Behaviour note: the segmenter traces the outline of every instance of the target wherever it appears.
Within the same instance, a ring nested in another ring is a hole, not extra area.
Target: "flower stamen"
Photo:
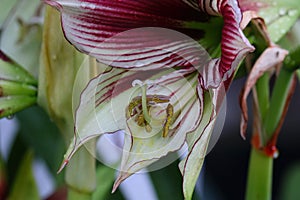
[[[135,107],[136,107],[142,103],[142,101],[140,97],[136,98],[134,98],[130,103],[128,106],[127,113],[127,118],[129,118],[133,116],[134,115],[133,111]]]
[[[170,104],[168,104],[166,111],[167,115],[166,120],[163,127],[163,131],[162,135],[164,138],[167,137],[167,136],[169,132],[170,126],[172,123],[173,119],[174,109],[172,105]]]
[[[140,82],[139,86],[140,85],[142,92],[141,96],[138,96],[132,99],[127,108],[127,110],[126,115],[128,119],[134,116],[135,116],[134,120],[137,124],[138,126],[143,127],[144,127],[147,132],[151,132],[152,130],[152,126],[150,125],[152,121],[152,118],[149,111],[150,110],[152,106],[154,106],[158,104],[162,104],[169,103],[167,107],[166,110],[166,118],[163,126],[162,135],[163,137],[167,137],[171,125],[173,120],[174,111],[173,107],[169,102],[169,97],[162,95],[147,95],[147,85],[145,84],[142,85]]]

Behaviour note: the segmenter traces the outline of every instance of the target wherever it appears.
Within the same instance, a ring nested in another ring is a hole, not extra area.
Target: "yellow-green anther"
[[[131,101],[128,107],[127,112],[127,118],[129,118],[133,116],[133,112],[132,114],[134,108],[140,104],[141,104],[142,100],[141,102],[141,98],[139,98],[135,99],[137,98],[133,99],[133,101]]]
[[[151,98],[151,102],[152,101],[156,103],[168,103],[169,101],[169,99],[164,99],[159,97],[155,95]]]
[[[138,116],[137,114],[136,121],[138,125],[138,126],[143,127],[145,126],[145,120],[143,114],[139,114]]]
[[[146,124],[145,128],[148,133],[150,133],[152,131],[152,127],[148,124]]]
[[[173,118],[174,110],[172,105],[170,104],[168,104],[166,111],[167,114],[165,123],[164,123],[162,136],[165,138],[166,137],[167,137],[169,130],[171,124],[173,119],[171,118]]]

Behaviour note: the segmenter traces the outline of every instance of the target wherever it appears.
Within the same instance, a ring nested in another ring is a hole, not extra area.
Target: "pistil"
[[[149,114],[147,106],[147,85],[144,85],[141,87],[142,91],[142,112],[144,116],[144,118],[148,125],[149,124],[151,123],[151,116]]]
[[[127,108],[127,112],[126,114],[128,119],[134,116],[136,117],[134,119],[138,126],[143,127],[144,127],[147,132],[151,132],[152,130],[151,121],[152,123],[152,118],[150,115],[149,111],[151,107],[157,104],[163,104],[168,103],[168,104],[165,111],[166,113],[166,117],[163,125],[162,132],[162,137],[167,137],[170,129],[170,127],[173,122],[174,109],[172,104],[169,103],[169,97],[162,95],[147,95],[147,85],[145,84],[140,84],[141,92],[141,96],[138,96],[133,99],[132,100],[129,104]]]

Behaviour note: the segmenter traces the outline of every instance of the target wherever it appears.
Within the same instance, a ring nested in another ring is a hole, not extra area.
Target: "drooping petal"
[[[176,66],[182,66],[187,64],[195,59],[196,55],[191,44],[195,42],[178,34],[171,34],[167,30],[151,28],[149,27],[161,27],[179,31],[199,38],[204,33],[188,28],[187,22],[198,21],[206,21],[209,17],[205,14],[200,12],[193,2],[178,0],[168,0],[136,1],[132,0],[120,1],[115,0],[111,1],[99,0],[101,1],[89,0],[74,0],[70,1],[64,0],[46,0],[45,2],[59,9],[61,13],[63,27],[66,38],[80,50],[94,56],[100,61],[106,64],[110,64],[114,61],[113,65],[117,67],[130,68],[138,68],[147,66],[157,64],[157,67]],[[118,34],[135,28],[143,28],[138,31],[131,32],[115,37]],[[179,57],[183,54],[190,54],[189,62]],[[135,64],[139,61],[139,65]]]
[[[190,138],[191,136],[193,137],[193,141],[192,142],[189,138],[187,141],[189,147],[190,145],[190,151],[187,157],[180,162],[179,167],[183,177],[183,192],[186,199],[191,199],[195,185],[202,167],[208,144],[210,136],[210,135],[209,131],[204,131],[210,129],[207,125],[211,119],[212,110],[211,109],[211,104],[207,103],[209,104],[205,104],[205,107],[204,114],[201,121],[200,126],[193,133],[189,134]],[[194,147],[191,145],[196,143],[197,142],[202,144],[197,145]],[[188,160],[189,158],[189,162],[187,162]]]
[[[214,88],[218,87],[222,80],[226,80],[232,77],[237,67],[245,56],[248,53],[254,50],[254,49],[249,42],[242,32],[240,25],[242,18],[241,11],[236,0],[232,0],[210,1],[200,0],[200,9],[212,15],[221,15],[224,21],[224,25],[222,30],[221,51],[222,51],[221,58],[211,60],[203,69],[203,81],[202,85],[206,88],[214,87]]]
[[[131,86],[122,84],[123,87],[117,91],[114,89],[118,83],[122,83],[122,76],[128,77],[134,74],[125,70],[117,69],[113,69],[103,73],[91,80],[87,86],[81,94],[79,107],[76,111],[75,128],[75,134],[73,140],[70,144],[64,157],[64,161],[59,171],[61,171],[80,147],[90,140],[99,136],[105,133],[112,133],[125,128],[125,108],[128,102],[126,100],[132,91],[128,90]],[[115,116],[114,113],[120,113]]]
[[[183,145],[186,138],[186,134],[195,130],[197,127],[200,121],[202,113],[202,103],[200,95],[203,94],[197,94],[198,77],[197,73],[194,73],[188,77],[184,77],[176,71],[155,81],[154,86],[149,89],[149,94],[165,95],[170,97],[169,105],[170,104],[174,106],[174,118],[168,134],[167,137],[162,137],[163,124],[153,127],[151,132],[147,132],[142,128],[137,126],[132,119],[127,121],[128,128],[130,135],[125,136],[125,143],[123,149],[123,154],[120,174],[114,185],[114,191],[122,181],[132,174],[148,166],[161,158],[166,156],[169,153],[179,150]],[[159,109],[156,115],[158,117],[161,112]]]
[[[225,89],[222,85],[218,88],[214,89],[210,91],[205,91],[203,101],[204,108],[203,109],[203,115],[200,124],[197,129],[193,132],[188,134],[186,140],[188,145],[189,151],[188,155],[179,163],[179,168],[182,174],[183,178],[183,191],[185,199],[190,200],[192,196],[198,177],[200,173],[210,140],[211,135],[214,127],[217,116],[225,95]],[[200,88],[197,89],[200,90]]]
[[[240,101],[242,111],[241,122],[240,127],[241,135],[245,140],[245,133],[247,128],[248,114],[248,109],[246,100],[251,90],[254,86],[259,78],[267,71],[275,67],[279,64],[281,64],[288,53],[289,52],[279,47],[274,46],[266,49],[259,58],[254,65],[247,79],[247,81],[243,90],[241,98],[241,103]]]

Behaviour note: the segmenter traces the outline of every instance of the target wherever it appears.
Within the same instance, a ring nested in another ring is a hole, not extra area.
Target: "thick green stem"
[[[247,186],[246,200],[271,200],[272,182],[273,160],[273,158],[267,156],[258,150],[254,148],[252,148],[250,159],[250,164],[248,173]]]
[[[288,98],[289,92],[292,82],[294,72],[286,69],[282,68],[278,78],[277,78],[269,105],[269,94],[268,90],[269,84],[265,75],[261,78],[256,87],[257,91],[257,97],[259,106],[259,110],[262,122],[260,123],[262,127],[260,131],[264,131],[259,135],[265,135],[259,139],[263,139],[263,145],[267,145],[267,143],[271,140],[276,129],[277,129],[284,111],[285,104]],[[272,181],[273,161],[273,157],[268,156],[263,152],[257,149],[253,145],[251,153],[249,166],[247,187],[246,196],[247,200],[257,199],[264,200],[270,200],[272,196]]]
[[[269,107],[270,94],[269,89],[269,82],[270,80],[269,75],[270,74],[266,73],[259,79],[258,80],[256,86],[257,95],[259,107],[260,115],[261,115],[261,119],[264,120],[265,117]]]
[[[266,73],[257,81],[256,86],[256,95],[258,107],[256,108],[259,119],[255,119],[255,120],[259,120],[260,123],[259,124],[260,127],[256,127],[260,130],[257,130],[260,138],[260,144],[265,144],[265,142],[267,139],[263,131],[264,131],[261,126],[262,126],[262,122],[263,122],[265,118],[269,108],[270,95],[269,88],[269,84],[270,78],[268,73]]]
[[[92,141],[83,147],[74,155],[66,169],[66,175],[65,179],[69,187],[68,194],[68,200],[82,200],[91,199],[92,194],[96,187],[96,171],[95,158],[91,155],[95,152],[88,152],[95,148],[95,141]]]
[[[285,107],[289,92],[292,82],[294,74],[294,71],[291,71],[284,68],[283,67],[276,81],[273,92],[270,104],[270,107],[267,112],[264,124],[265,132],[268,139],[271,139],[275,130],[277,128],[283,113]]]
[[[80,192],[82,191],[78,191],[72,188],[69,188],[68,191],[68,199],[71,200],[91,200],[92,196],[91,198],[91,194],[85,193],[87,194]]]

